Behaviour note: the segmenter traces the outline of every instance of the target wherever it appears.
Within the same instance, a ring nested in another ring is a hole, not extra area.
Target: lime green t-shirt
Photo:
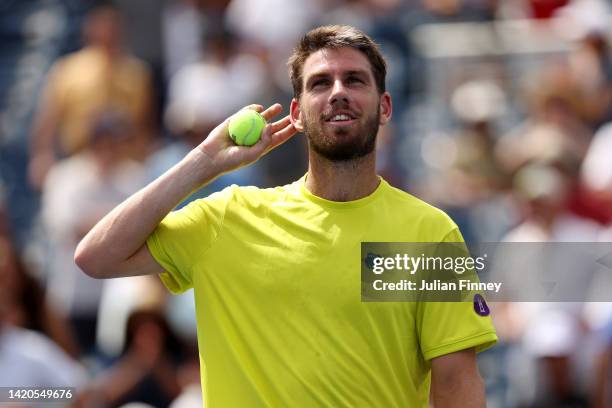
[[[471,303],[441,303],[409,302],[365,303],[361,301],[360,242],[461,242],[462,238],[454,222],[441,211],[390,185],[384,179],[370,196],[350,202],[333,202],[315,196],[306,189],[303,178],[289,185],[270,189],[232,186],[171,213],[164,219],[147,241],[149,250],[166,271],[160,275],[163,282],[175,294],[194,287],[203,395],[206,407],[428,407],[430,380],[430,359],[467,348],[485,349],[497,340],[490,318],[477,315]]]

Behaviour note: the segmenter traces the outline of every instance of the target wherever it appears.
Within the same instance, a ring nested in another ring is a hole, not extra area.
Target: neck
[[[122,54],[122,50],[120,47],[101,44],[91,44],[90,49],[96,50],[105,56],[111,61],[119,58]]]
[[[332,201],[338,201],[340,202],[351,201],[365,197],[371,194],[378,186],[380,181],[376,174],[375,161],[375,151],[364,157],[349,161],[337,162],[331,161],[319,155],[311,149],[309,152],[309,165],[308,174],[305,185],[306,189],[316,196]]]

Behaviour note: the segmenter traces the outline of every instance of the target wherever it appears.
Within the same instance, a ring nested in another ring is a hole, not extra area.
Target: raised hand
[[[235,145],[229,136],[228,131],[228,127],[231,117],[227,119],[213,130],[208,136],[197,148],[208,157],[212,166],[220,173],[224,173],[254,162],[269,151],[283,143],[293,136],[297,131],[290,121],[289,116],[285,117],[273,123],[269,123],[264,127],[260,140],[252,146],[248,147]],[[263,106],[255,104],[247,106],[242,109],[252,109],[260,112],[267,122],[282,112],[282,106],[279,104],[275,104],[264,110]]]

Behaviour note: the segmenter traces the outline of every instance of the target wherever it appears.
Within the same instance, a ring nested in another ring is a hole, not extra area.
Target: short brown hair
[[[290,80],[291,80],[295,98],[298,100],[302,93],[303,71],[304,63],[311,54],[322,49],[336,49],[346,47],[355,49],[363,53],[367,58],[370,63],[377,88],[380,94],[385,93],[386,63],[380,51],[378,46],[371,38],[361,31],[351,26],[345,25],[328,25],[316,28],[308,32],[301,38],[288,61]]]

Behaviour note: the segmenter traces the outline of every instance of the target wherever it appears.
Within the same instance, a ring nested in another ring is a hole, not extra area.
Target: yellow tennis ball
[[[260,139],[262,131],[266,124],[266,121],[261,114],[254,110],[248,109],[244,109],[231,118],[229,124],[229,134],[231,138],[237,145],[252,146]]]

